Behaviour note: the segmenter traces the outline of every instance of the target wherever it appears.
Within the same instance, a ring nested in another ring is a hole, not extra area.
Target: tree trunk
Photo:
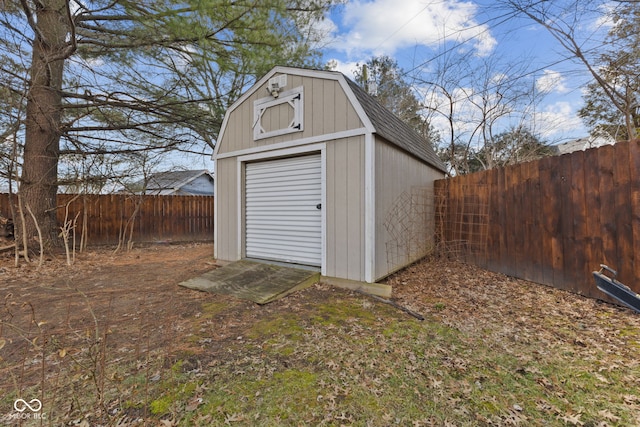
[[[50,0],[39,3],[36,13],[35,25],[37,29],[33,44],[33,54],[30,72],[30,85],[27,98],[24,153],[19,192],[22,202],[27,238],[31,247],[31,242],[38,237],[36,226],[27,210],[27,206],[32,211],[42,232],[43,246],[49,248],[59,243],[56,215],[57,175],[61,129],[61,91],[63,75],[64,60],[61,54],[64,50],[69,27],[65,0]],[[21,235],[22,227],[15,227]],[[20,237],[17,242],[23,242]]]

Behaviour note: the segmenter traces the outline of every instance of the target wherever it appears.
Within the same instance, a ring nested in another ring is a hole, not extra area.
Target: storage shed
[[[428,142],[386,109],[359,86],[339,72],[282,67],[275,67],[236,101],[226,113],[213,157],[216,176],[215,221],[215,255],[217,259],[230,261],[251,258],[314,266],[325,276],[373,283],[422,256],[433,241],[433,222],[425,218],[434,212],[420,212],[417,216],[410,206],[421,197],[433,197],[433,181],[444,177],[446,169]],[[404,224],[400,233],[398,224]]]

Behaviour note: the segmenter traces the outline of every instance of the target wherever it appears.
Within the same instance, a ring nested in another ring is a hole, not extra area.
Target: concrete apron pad
[[[285,266],[245,260],[240,260],[208,272],[198,277],[179,283],[183,287],[219,294],[230,295],[237,298],[249,300],[259,304],[265,304],[285,296],[297,290],[303,289],[312,285],[318,281],[320,276],[320,272]]]

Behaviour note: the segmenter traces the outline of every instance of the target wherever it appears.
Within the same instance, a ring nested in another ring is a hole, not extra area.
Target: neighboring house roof
[[[364,90],[360,85],[345,77],[346,81],[371,121],[376,133],[388,141],[428,163],[444,172],[448,172],[445,165],[432,148],[431,143],[421,136],[412,128],[392,113]]]
[[[612,145],[616,143],[613,139],[602,137],[591,137],[581,138],[564,143],[556,145],[552,147],[555,155],[567,154],[578,151],[583,151],[591,148],[595,148],[600,147],[606,145]]]
[[[213,182],[214,178],[212,174],[206,170],[187,170],[185,171],[170,171],[155,173],[148,177],[146,184],[144,180],[140,180],[134,184],[134,188],[145,188],[145,194],[167,195],[171,194],[198,195],[213,195]],[[200,189],[192,187],[186,188],[190,183],[203,176],[208,177],[211,184],[211,189]]]

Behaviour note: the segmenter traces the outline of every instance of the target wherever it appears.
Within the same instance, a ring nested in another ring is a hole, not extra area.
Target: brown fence
[[[124,226],[134,213],[137,205],[139,209],[133,223],[133,241],[138,242],[165,241],[192,241],[213,240],[214,197],[208,196],[135,196],[118,194],[100,195],[79,195],[59,194],[57,202],[58,206],[57,215],[59,225],[65,222],[65,206],[69,205],[67,218],[73,220],[78,214],[76,232],[78,237],[86,223],[88,244],[110,244],[117,243]],[[0,194],[0,215],[10,216],[9,194]]]
[[[441,244],[453,243],[467,260],[494,271],[601,299],[608,299],[596,288],[591,272],[598,269],[601,262],[619,271],[618,280],[640,293],[640,141],[623,143],[488,171],[436,181],[436,193],[441,201],[438,218]]]

